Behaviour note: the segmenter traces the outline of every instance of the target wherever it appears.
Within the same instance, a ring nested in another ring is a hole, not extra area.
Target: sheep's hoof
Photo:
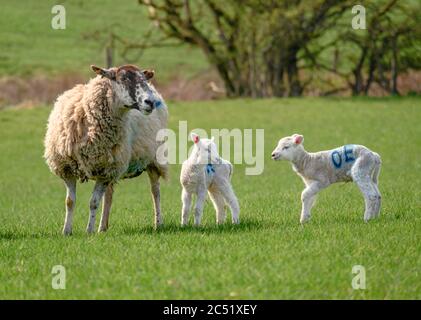
[[[65,236],[71,236],[72,234],[72,230],[70,229],[63,229],[62,234]]]
[[[108,229],[108,227],[101,227],[98,229],[98,233],[102,233],[107,231]]]

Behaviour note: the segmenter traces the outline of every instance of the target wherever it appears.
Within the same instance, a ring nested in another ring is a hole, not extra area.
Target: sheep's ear
[[[214,142],[215,140],[214,136],[211,137],[211,142]]]
[[[143,70],[143,74],[144,74],[147,80],[149,80],[153,78],[154,76],[154,70],[148,69],[147,70]]]
[[[304,139],[303,135],[295,134],[294,137],[294,143],[298,145],[302,143],[304,140]]]
[[[107,78],[111,80],[115,80],[116,78],[115,71],[109,69],[105,69],[98,67],[94,65],[91,65],[91,69],[97,74]]]
[[[200,137],[196,134],[195,133],[191,133],[191,137],[192,141],[196,144],[200,141]]]

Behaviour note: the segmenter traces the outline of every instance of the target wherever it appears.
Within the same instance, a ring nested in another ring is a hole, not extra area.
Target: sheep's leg
[[[239,224],[240,220],[239,219],[239,214],[240,210],[238,201],[236,196],[232,188],[231,184],[228,183],[223,186],[221,191],[223,195],[225,200],[230,208],[231,213],[232,217],[232,223],[235,224]]]
[[[187,191],[183,188],[182,193],[182,210],[181,225],[184,226],[188,224],[189,213],[190,211],[192,199],[192,194]]]
[[[107,187],[107,183],[106,183],[102,181],[97,181],[94,188],[91,198],[90,203],[90,212],[89,221],[86,229],[87,233],[93,233],[95,228],[95,224],[96,212],[98,208],[105,191]]]
[[[194,219],[195,221],[195,225],[198,226],[202,223],[201,222],[203,211],[204,204],[206,197],[206,190],[199,190],[197,194],[197,196],[195,208],[195,215]]]
[[[65,204],[66,202],[66,215],[63,230],[63,234],[66,235],[71,235],[72,231],[72,228],[73,214],[76,202],[76,179],[74,178],[69,178],[71,179],[66,179],[64,180],[66,187],[67,191],[66,198]]]
[[[300,219],[300,223],[303,224],[309,220],[311,216],[311,209],[314,204],[316,197],[317,193],[322,189],[321,185],[317,182],[313,182],[315,183],[310,183],[303,191],[301,195],[302,207],[301,215]]]
[[[216,211],[216,222],[217,224],[221,224],[225,222],[226,218],[225,205],[225,201],[223,196],[220,192],[216,190],[211,190],[213,191],[209,191],[209,195]]]
[[[160,184],[159,180],[160,176],[156,168],[151,167],[147,170],[150,182],[152,198],[153,199],[155,218],[155,229],[156,229],[163,224],[163,219],[161,214],[160,197]]]
[[[103,204],[102,214],[99,227],[98,232],[104,232],[108,230],[109,224],[109,217],[112,204],[112,200],[114,189],[113,191],[113,186],[111,183],[107,188],[104,195]]]

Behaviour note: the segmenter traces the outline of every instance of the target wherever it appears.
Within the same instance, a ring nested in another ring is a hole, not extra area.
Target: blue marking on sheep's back
[[[155,101],[155,106],[156,108],[160,108],[162,106],[162,102],[159,100],[157,101]]]
[[[132,178],[136,177],[140,175],[146,170],[146,166],[142,161],[138,160],[136,161],[134,161],[130,162],[129,166],[126,172],[123,177],[124,179],[127,178]]]

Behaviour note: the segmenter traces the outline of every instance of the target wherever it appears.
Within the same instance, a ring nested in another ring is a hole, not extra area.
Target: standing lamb
[[[286,160],[292,162],[294,171],[301,177],[306,186],[301,196],[302,204],[302,209],[300,222],[303,223],[310,219],[311,213],[311,209],[314,203],[317,193],[321,190],[336,182],[346,182],[353,181],[357,184],[363,195],[365,200],[365,209],[364,220],[367,221],[378,216],[380,211],[381,201],[381,195],[378,188],[378,181],[381,165],[381,159],[378,154],[361,145],[346,145],[336,149],[312,153],[306,152],[303,147],[304,136],[297,134],[291,136],[282,138],[275,149],[272,153],[272,159],[277,160]]]
[[[57,100],[50,115],[45,140],[45,151],[44,156],[51,171],[64,180],[67,189],[66,204],[66,216],[63,232],[66,236],[72,233],[72,223],[76,197],[76,180],[83,182],[91,179],[96,181],[90,202],[90,214],[87,232],[94,232],[96,212],[102,197],[104,196],[103,214],[99,231],[105,231],[108,226],[108,219],[112,201],[113,186],[118,180],[137,176],[144,170],[148,171],[155,208],[155,222],[158,226],[162,221],[160,212],[159,177],[166,175],[167,168],[158,164],[154,158],[158,143],[155,139],[157,131],[167,125],[167,109],[161,97],[149,81],[154,75],[153,71],[140,69],[132,65],[125,65],[117,68],[104,69],[94,66],[90,67],[98,76],[84,85],[78,85],[62,94]]]
[[[226,218],[225,203],[230,207],[232,216],[232,223],[239,224],[239,205],[230,182],[234,168],[230,162],[221,158],[218,153],[217,148],[214,142],[214,138],[210,139],[200,139],[198,135],[192,132],[191,137],[194,142],[194,147],[192,152],[188,159],[184,161],[182,166],[180,180],[182,187],[182,214],[181,223],[184,227],[188,222],[193,193],[197,196],[195,210],[195,216],[194,218],[196,227],[200,225],[202,216],[204,203],[206,199],[206,192],[208,192],[216,211],[216,220],[217,224],[224,223]]]

